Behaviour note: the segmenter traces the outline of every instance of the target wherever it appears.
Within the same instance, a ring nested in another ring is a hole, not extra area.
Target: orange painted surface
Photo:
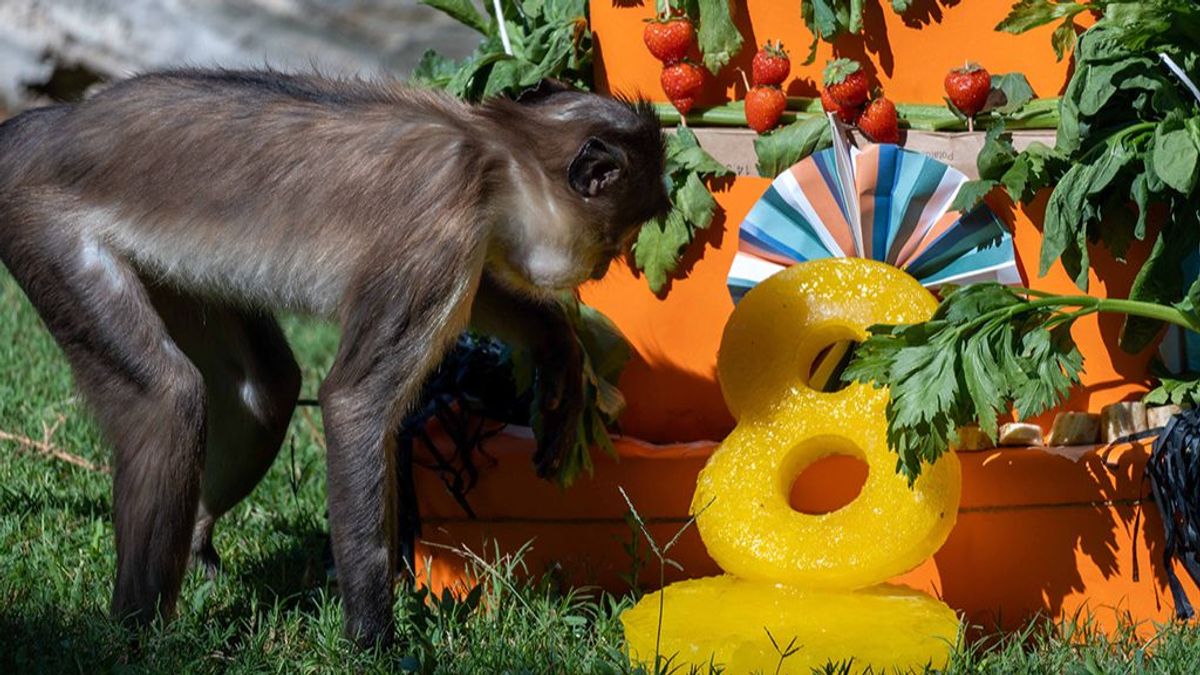
[[[992,73],[1024,72],[1039,96],[1056,96],[1066,81],[1067,62],[1057,62],[1049,40],[1054,24],[1017,36],[992,30],[1006,15],[1015,0],[969,0],[952,4],[946,0],[921,0],[904,16],[899,16],[883,3],[866,3],[865,36],[842,36],[834,46],[820,42],[814,64],[802,65],[812,39],[800,16],[800,2],[773,0],[734,0],[734,21],[745,39],[742,51],[717,77],[710,78],[698,105],[710,105],[741,98],[745,93],[737,67],[750,73],[750,63],[757,46],[768,40],[782,40],[792,56],[792,76],[785,84],[785,91],[792,96],[814,96],[821,81],[821,70],[829,59],[837,55],[861,61],[875,84],[880,84],[891,100],[916,103],[942,103],[944,78],[946,72],[968,60],[980,63]],[[590,9],[597,50],[596,74],[598,84],[609,91],[643,95],[658,101],[666,101],[659,82],[661,64],[650,55],[642,42],[643,20],[653,16],[655,3],[648,0],[642,4],[623,7],[611,2],[593,2]],[[698,50],[691,57],[699,61]]]
[[[1149,449],[1145,446],[1122,446],[1104,456],[1090,450],[1078,460],[1037,449],[1011,449],[959,454],[963,472],[963,497],[957,525],[936,557],[894,580],[937,595],[978,626],[1014,628],[1038,612],[1061,618],[1086,605],[1110,628],[1119,609],[1142,621],[1167,621],[1174,610],[1161,563],[1162,532],[1156,509],[1144,497],[1141,474]],[[486,445],[496,464],[482,470],[477,488],[467,497],[480,519],[469,520],[431,472],[419,471],[417,483],[427,541],[490,555],[494,541],[506,553],[533,541],[525,561],[532,576],[552,571],[566,583],[623,591],[634,563],[624,547],[635,534],[624,519],[627,509],[617,487],[624,488],[659,543],[669,540],[685,521],[696,477],[713,446],[708,443],[655,449],[625,439],[619,442],[620,461],[598,456],[595,473],[565,491],[535,478],[530,467],[532,440],[503,433]],[[796,505],[807,510],[837,507],[848,499],[846,464],[831,460],[801,475],[795,491],[806,495]],[[720,573],[692,527],[669,554],[684,570],[667,569],[668,581]],[[430,574],[436,587],[462,583],[464,559],[457,553],[426,545],[419,548],[419,575]],[[638,575],[644,589],[657,586],[657,567],[647,562]],[[1144,511],[1135,546],[1133,524],[1139,504]],[[1185,580],[1189,594],[1197,590]]]

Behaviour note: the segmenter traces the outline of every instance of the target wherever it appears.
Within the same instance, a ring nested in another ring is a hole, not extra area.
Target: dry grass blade
[[[324,451],[328,450],[324,434],[318,429],[312,414],[312,408],[304,406],[301,410],[301,418],[315,441]]]
[[[476,565],[490,575],[495,583],[499,584],[521,603],[525,609],[532,612],[534,610],[514,585],[510,574],[506,574],[465,545],[453,546],[425,540],[421,540],[423,544],[430,547],[449,551]],[[511,556],[515,560],[521,560],[531,548],[533,542],[526,542]]]
[[[665,609],[665,569],[668,564],[682,572],[684,568],[677,562],[666,557],[666,553],[676,544],[685,531],[689,529],[700,515],[712,505],[713,499],[693,514],[674,534],[667,544],[660,547],[649,531],[644,520],[633,504],[623,487],[617,487],[635,521],[659,562],[659,601],[655,645],[654,668],[656,673],[664,672],[668,669],[671,659],[663,660],[660,652],[663,621]]]
[[[18,434],[0,430],[0,441],[9,441],[15,443],[23,450],[28,450],[95,472],[108,474],[112,471],[107,465],[97,464],[60,448],[51,443],[52,438],[65,419],[61,414],[52,426],[42,422],[43,428],[42,440],[38,440]]]

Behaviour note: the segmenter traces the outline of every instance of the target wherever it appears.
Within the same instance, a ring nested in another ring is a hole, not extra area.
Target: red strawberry
[[[694,105],[695,101],[695,97],[686,97],[682,98],[672,99],[670,101],[680,114],[686,115]]]
[[[687,110],[679,107],[682,103],[689,109],[702,88],[704,79],[703,71],[695,65],[689,62],[685,61],[665,67],[661,73],[660,82],[667,97],[683,114]]]
[[[747,93],[744,103],[747,122],[750,127],[760,134],[764,133],[777,125],[787,103],[786,95],[779,88],[771,86],[756,86]]]
[[[686,18],[652,19],[644,28],[643,39],[650,53],[663,63],[668,65],[676,63],[685,58],[692,45],[694,37],[694,30],[691,22]]]
[[[827,112],[834,112],[841,121],[847,124],[853,124],[859,115],[861,109],[854,107],[848,107],[840,105],[830,97],[828,91],[821,91],[821,98],[822,108]]]
[[[754,56],[752,62],[752,81],[755,86],[762,85],[782,85],[790,73],[790,61],[788,55],[781,42],[773,43],[769,41]]]
[[[898,119],[896,109],[893,103],[886,98],[881,97],[869,102],[857,121],[858,128],[878,143],[899,143]]]
[[[957,109],[969,117],[973,117],[983,109],[988,99],[991,89],[991,77],[987,70],[973,63],[968,63],[964,67],[951,70],[947,75],[944,82],[945,89],[949,99]]]
[[[836,103],[844,107],[857,108],[867,101],[869,93],[869,84],[865,73],[859,63],[849,59],[841,58],[830,61],[824,70],[824,79],[825,89]]]

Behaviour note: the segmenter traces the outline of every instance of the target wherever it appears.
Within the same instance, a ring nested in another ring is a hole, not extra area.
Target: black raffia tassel
[[[1163,563],[1179,619],[1190,619],[1195,613],[1175,570],[1175,562],[1180,563],[1193,581],[1200,586],[1200,484],[1200,409],[1192,408],[1173,416],[1155,441],[1145,470],[1150,483],[1153,498],[1160,512],[1165,532]]]

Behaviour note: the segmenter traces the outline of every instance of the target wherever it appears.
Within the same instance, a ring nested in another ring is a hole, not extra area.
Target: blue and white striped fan
[[[1004,223],[983,203],[964,214],[948,208],[967,177],[955,169],[924,154],[889,145],[872,145],[861,151],[849,147],[835,126],[834,146],[807,157],[777,177],[741,223],[739,249],[726,282],[736,303],[755,284],[794,263],[828,257],[863,257],[889,263],[904,269],[928,287],[986,281],[1021,284],[1011,235]]]

